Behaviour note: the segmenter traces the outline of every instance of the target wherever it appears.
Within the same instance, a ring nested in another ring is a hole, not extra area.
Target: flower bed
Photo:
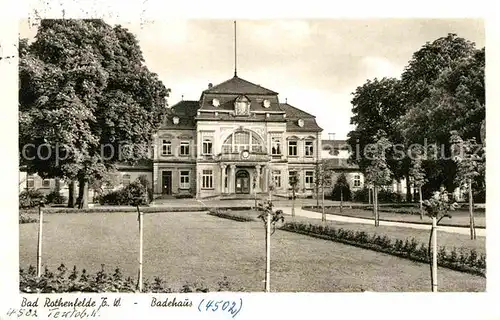
[[[38,219],[29,215],[29,214],[22,212],[20,212],[19,215],[19,224],[32,223],[38,222]]]
[[[241,222],[249,222],[256,221],[257,219],[247,214],[243,214],[237,211],[227,210],[219,208],[215,209],[213,209],[209,210],[208,215],[216,216],[222,218],[233,220]],[[237,208],[241,210],[243,209]]]
[[[20,291],[24,293],[47,293],[90,292],[136,292],[137,283],[129,277],[125,279],[122,274],[119,268],[116,268],[113,274],[108,274],[105,270],[104,265],[101,266],[101,270],[94,274],[88,274],[84,268],[80,273],[75,266],[69,273],[67,269],[62,263],[55,274],[46,268],[41,277],[36,277],[36,269],[31,265],[28,270],[20,269]],[[173,293],[208,292],[211,290],[202,284],[196,283],[187,283],[180,288],[174,289],[170,288],[161,278],[157,277],[152,281],[144,280],[142,292],[155,293]],[[234,289],[225,276],[223,280],[218,282],[218,286],[214,291],[243,291],[244,289]]]
[[[429,263],[430,259],[427,244],[419,243],[414,238],[402,240],[400,239],[393,240],[386,236],[375,235],[371,235],[363,231],[355,231],[327,226],[298,222],[288,222],[279,229],[287,231],[294,232],[323,239],[330,240],[385,253],[420,262]],[[455,270],[480,275],[485,277],[486,267],[486,258],[484,254],[478,255],[476,250],[472,249],[468,252],[466,250],[453,248],[451,251],[441,246],[438,252],[438,265],[444,267]]]

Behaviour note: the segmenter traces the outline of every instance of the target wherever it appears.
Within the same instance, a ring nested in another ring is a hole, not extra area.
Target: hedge
[[[241,222],[246,222],[257,221],[256,218],[246,215],[242,215],[237,213],[233,211],[220,209],[221,208],[215,208],[217,209],[212,209],[206,214],[210,215],[215,216],[222,218],[233,220]]]
[[[280,229],[328,240],[339,242],[393,255],[419,262],[430,263],[427,244],[419,243],[414,238],[402,240],[398,239],[394,240],[386,236],[375,235],[371,235],[363,231],[356,231],[328,226],[309,224],[298,222],[286,222]],[[438,265],[446,268],[478,275],[485,277],[486,269],[486,258],[484,254],[478,255],[476,250],[472,249],[468,252],[462,248],[457,251],[455,247],[450,251],[441,245],[438,252]]]
[[[101,265],[101,270],[94,274],[89,274],[84,268],[80,273],[75,265],[70,272],[62,263],[57,269],[56,273],[50,271],[46,267],[41,277],[36,277],[36,270],[31,264],[27,271],[20,268],[20,291],[24,293],[44,293],[95,292],[136,292],[136,282],[129,277],[124,278],[119,268],[116,268],[112,274],[106,272],[104,265]],[[202,292],[209,292],[211,289],[200,283],[187,283],[180,288],[173,289],[169,286],[159,277],[155,277],[153,281],[146,279],[143,282],[143,288],[142,292],[153,293],[179,293]],[[213,291],[244,291],[244,288],[235,289],[224,275],[224,277]]]

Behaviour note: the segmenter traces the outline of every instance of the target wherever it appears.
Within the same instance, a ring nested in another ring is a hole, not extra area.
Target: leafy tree
[[[402,89],[400,80],[393,78],[376,79],[366,81],[363,85],[356,88],[351,103],[353,106],[352,111],[351,124],[357,127],[348,134],[347,142],[353,151],[358,151],[362,154],[351,153],[351,160],[358,164],[362,170],[370,165],[370,161],[362,156],[366,146],[376,142],[374,138],[379,130],[383,130],[392,141],[399,141],[401,138],[396,125],[398,120],[405,112],[402,96]]]
[[[365,181],[374,186],[374,193],[373,205],[375,220],[375,226],[379,226],[378,199],[378,188],[389,184],[392,180],[392,173],[387,163],[386,156],[386,150],[392,147],[392,144],[387,137],[383,130],[380,130],[373,139],[377,142],[369,148],[367,155],[370,162],[369,166],[365,170]]]
[[[409,173],[410,178],[414,187],[418,188],[419,197],[420,219],[423,220],[423,204],[422,191],[422,187],[427,181],[425,175],[425,171],[422,163],[424,154],[422,146],[418,145],[412,149],[411,158],[411,165]]]
[[[456,182],[463,190],[467,190],[469,195],[470,233],[472,239],[476,239],[474,216],[473,193],[473,187],[485,189],[485,152],[481,145],[476,142],[475,137],[464,141],[457,132],[452,130],[450,140],[454,160],[457,164],[457,169]]]
[[[326,222],[326,217],[324,205],[324,192],[325,186],[330,183],[330,178],[329,173],[327,169],[326,163],[324,160],[316,163],[315,170],[314,180],[316,192],[317,196],[316,195],[317,203],[317,209],[319,206],[319,197],[318,195],[321,189],[322,199],[322,222]]]
[[[269,213],[271,225],[272,227],[272,233],[273,235],[276,229],[276,223],[281,222],[279,221],[284,222],[284,218],[283,211],[281,210],[273,210],[274,206],[272,202],[268,201],[262,201],[264,202],[259,202],[258,206],[260,213],[257,218],[263,221],[265,229],[267,226],[267,221],[268,213]]]
[[[343,203],[344,199],[349,200],[350,198],[350,187],[345,174],[341,173],[338,177],[335,184],[332,193],[334,201],[335,200],[340,200],[340,212],[342,212],[343,208]]]
[[[289,184],[292,190],[292,218],[295,218],[295,205],[296,191],[298,190],[299,184],[299,177],[298,173],[293,173],[289,178]]]
[[[79,182],[79,208],[87,207],[88,185],[95,179],[99,180],[120,161],[130,163],[148,157],[150,137],[160,124],[162,117],[166,112],[166,98],[169,92],[154,73],[150,72],[146,66],[137,40],[134,35],[120,26],[111,27],[102,20],[42,20],[34,42],[27,47],[22,40],[23,51],[20,57],[19,123],[20,141],[21,163],[27,165],[28,171],[38,173],[42,178],[59,177]],[[46,150],[40,155],[35,154],[38,149]],[[35,146],[27,150],[24,146]]]
[[[434,192],[433,196],[430,199],[423,201],[423,205],[429,217],[433,218],[433,223],[430,232],[428,250],[428,254],[429,258],[430,258],[431,254],[431,243],[435,240],[432,248],[434,254],[437,254],[437,238],[435,238],[436,232],[436,228],[439,223],[442,219],[446,217],[451,218],[449,211],[453,211],[459,207],[457,203],[451,201],[448,193],[442,185],[439,191]],[[436,292],[437,290],[437,280],[434,276],[435,272],[437,275],[437,258],[435,255],[433,259],[429,259],[430,260],[431,287],[434,292],[434,285],[436,285]]]
[[[477,50],[472,42],[459,37],[455,34],[451,34],[428,43],[415,53],[403,73],[401,82],[404,89],[404,100],[406,112],[398,122],[398,126],[407,144],[418,143],[438,144],[444,156],[426,163],[426,170],[429,181],[428,187],[434,189],[444,183],[449,190],[454,187],[455,164],[449,157],[449,132],[456,129],[462,137],[479,139],[482,121],[485,117],[484,59],[485,49]]]

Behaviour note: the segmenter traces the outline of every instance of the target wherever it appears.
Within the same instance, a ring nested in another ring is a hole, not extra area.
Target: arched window
[[[242,152],[244,150],[248,150],[254,152],[265,152],[264,143],[260,137],[256,133],[244,131],[237,131],[228,137],[224,142],[222,149],[222,153]]]

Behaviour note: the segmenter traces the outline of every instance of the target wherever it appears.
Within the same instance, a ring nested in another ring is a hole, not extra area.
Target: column
[[[228,184],[229,186],[229,191],[228,193],[234,194],[235,192],[235,171],[236,165],[232,164],[231,166],[230,164],[230,171]]]
[[[255,189],[256,187],[256,192],[261,192],[261,188],[260,183],[261,176],[260,173],[261,167],[260,165],[256,165],[255,167],[256,173],[256,184]]]
[[[227,165],[223,164],[220,165],[221,171],[221,186],[220,190],[221,194],[226,193],[225,186],[225,173]]]
[[[153,174],[152,178],[153,182],[153,193],[156,194],[161,193],[161,192],[158,181],[159,170],[158,169],[158,163],[154,163],[153,166]]]
[[[264,178],[264,182],[262,188],[263,186],[263,192],[268,192],[269,178],[269,166],[266,165],[263,169]]]

